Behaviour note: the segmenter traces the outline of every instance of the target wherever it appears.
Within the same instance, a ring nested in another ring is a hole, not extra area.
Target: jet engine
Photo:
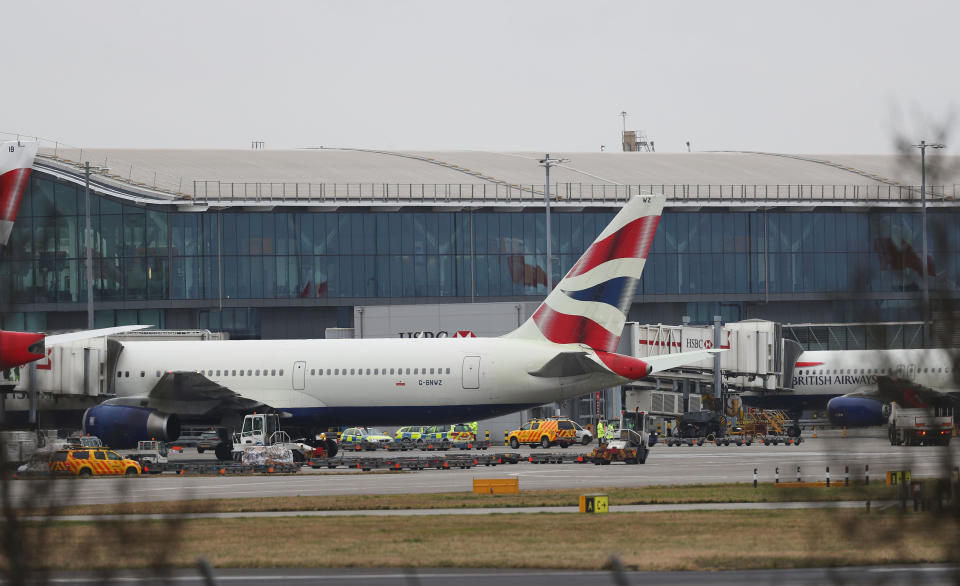
[[[117,405],[97,405],[86,410],[83,419],[83,427],[84,433],[97,436],[107,446],[120,449],[137,447],[138,441],[154,439],[160,441],[170,442],[179,438],[181,427],[179,417],[175,414],[168,414],[144,407]]]
[[[883,414],[883,406],[882,402],[869,398],[848,396],[844,395],[831,399],[827,404],[828,417],[832,425],[854,427],[874,426],[886,424],[887,420]]]

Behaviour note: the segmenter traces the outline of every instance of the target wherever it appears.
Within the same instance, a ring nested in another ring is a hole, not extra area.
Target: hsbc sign
[[[398,336],[401,338],[445,338],[449,337],[458,338],[463,338],[476,337],[475,333],[469,330],[458,330],[451,335],[449,331],[443,330],[438,331],[398,332]]]
[[[428,331],[406,332],[398,332],[398,336],[401,338],[444,338],[449,337],[449,332],[442,330],[437,332]]]

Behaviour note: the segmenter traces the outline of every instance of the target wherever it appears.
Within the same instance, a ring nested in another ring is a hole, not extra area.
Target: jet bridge
[[[113,395],[113,374],[120,345],[124,340],[208,340],[223,339],[225,335],[205,330],[143,330],[85,338],[46,346],[44,358],[26,365],[0,371],[0,426],[18,422],[22,419],[31,424],[37,423],[39,417],[46,416],[60,420],[58,413],[72,414],[97,404]],[[17,413],[27,414],[18,418],[8,417]]]
[[[668,419],[683,413],[709,407],[717,409],[722,405],[727,415],[735,415],[739,410],[738,394],[743,391],[775,391],[789,385],[793,375],[793,367],[802,349],[794,342],[783,338],[781,324],[762,320],[748,320],[740,322],[705,326],[626,323],[620,351],[641,359],[650,356],[718,348],[726,350],[713,359],[707,359],[679,368],[656,373],[647,379],[625,386],[624,404],[627,409],[638,408],[656,417]],[[721,392],[714,392],[719,379]],[[720,370],[718,378],[715,370],[718,362]]]

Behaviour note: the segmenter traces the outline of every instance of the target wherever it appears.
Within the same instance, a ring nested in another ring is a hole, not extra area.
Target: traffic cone
[[[817,438],[817,429],[815,425],[813,428],[813,433],[812,437],[815,438]]]

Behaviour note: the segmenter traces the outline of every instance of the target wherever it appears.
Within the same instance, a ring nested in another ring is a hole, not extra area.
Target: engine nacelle
[[[830,400],[827,405],[828,417],[832,425],[854,427],[875,426],[884,424],[888,421],[883,414],[883,403],[877,400],[861,397],[840,396]]]
[[[138,441],[155,439],[159,441],[172,442],[179,437],[181,429],[179,417],[175,414],[165,414],[150,408],[120,405],[97,405],[86,410],[83,419],[83,433],[98,436],[104,444],[112,448],[136,448]]]

